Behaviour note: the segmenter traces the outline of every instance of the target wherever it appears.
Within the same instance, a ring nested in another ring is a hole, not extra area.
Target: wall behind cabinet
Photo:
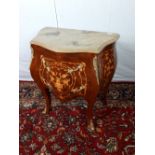
[[[134,81],[135,75],[135,52],[134,43],[135,45],[134,36],[134,0],[55,0],[57,9],[57,14],[60,27],[69,28],[89,30],[102,31],[111,32],[115,32],[120,34],[120,38],[117,44],[117,68],[114,76],[113,81]],[[20,53],[19,63],[19,80],[32,80],[29,71],[29,66],[31,58],[30,40],[34,37],[41,28],[49,26],[56,27],[56,22],[54,8],[54,0],[20,0],[20,45],[19,49]]]

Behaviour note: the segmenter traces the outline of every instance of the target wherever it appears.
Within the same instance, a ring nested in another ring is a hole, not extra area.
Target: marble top
[[[76,53],[83,52],[94,53],[98,53],[106,46],[117,41],[119,37],[119,35],[115,33],[97,32],[93,31],[79,30],[70,29],[62,28],[47,27],[42,29],[41,29],[37,35],[33,40],[32,38],[31,44],[34,44],[45,48],[49,50],[57,52],[70,53]]]

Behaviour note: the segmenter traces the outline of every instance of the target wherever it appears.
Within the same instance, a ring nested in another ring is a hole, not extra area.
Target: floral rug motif
[[[130,91],[127,93],[130,94],[124,101],[120,94],[116,97],[120,99],[114,99],[109,97],[106,105],[104,105],[98,98],[94,107],[94,120],[96,128],[96,131],[92,133],[87,130],[86,125],[86,117],[87,103],[81,98],[75,99],[70,102],[65,103],[61,103],[56,99],[52,95],[52,109],[48,115],[41,113],[44,107],[45,99],[43,98],[35,84],[31,82],[20,83],[20,110],[19,139],[19,149],[20,155],[134,155],[135,148],[134,121],[134,100],[135,99],[131,98],[130,89],[125,89]],[[116,88],[120,86],[112,84],[116,86],[110,86]],[[115,90],[111,88],[109,91],[113,90],[113,94]],[[127,88],[127,84],[125,87]]]

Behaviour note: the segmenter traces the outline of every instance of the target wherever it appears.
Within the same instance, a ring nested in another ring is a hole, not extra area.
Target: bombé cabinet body
[[[32,59],[30,67],[31,76],[37,84],[45,98],[46,102],[44,112],[48,114],[52,102],[49,93],[49,89],[51,89],[55,96],[62,102],[66,102],[73,99],[73,98],[82,97],[86,100],[88,104],[87,113],[87,126],[89,130],[94,130],[93,115],[93,106],[96,100],[97,95],[102,94],[102,101],[106,102],[106,96],[108,89],[110,83],[114,73],[116,66],[116,52],[115,45],[119,35],[115,34],[111,34],[100,32],[88,31],[84,31],[67,29],[43,28],[38,34],[31,42],[32,55]]]

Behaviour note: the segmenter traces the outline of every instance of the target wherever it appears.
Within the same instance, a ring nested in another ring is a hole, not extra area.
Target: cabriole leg
[[[37,84],[41,91],[43,96],[45,97],[46,102],[45,107],[43,111],[43,113],[47,114],[48,113],[49,113],[51,103],[51,99],[49,90],[45,85],[45,83],[44,85],[40,78],[38,72],[35,68],[35,64],[33,60],[30,67],[30,69],[31,75],[34,80]]]

